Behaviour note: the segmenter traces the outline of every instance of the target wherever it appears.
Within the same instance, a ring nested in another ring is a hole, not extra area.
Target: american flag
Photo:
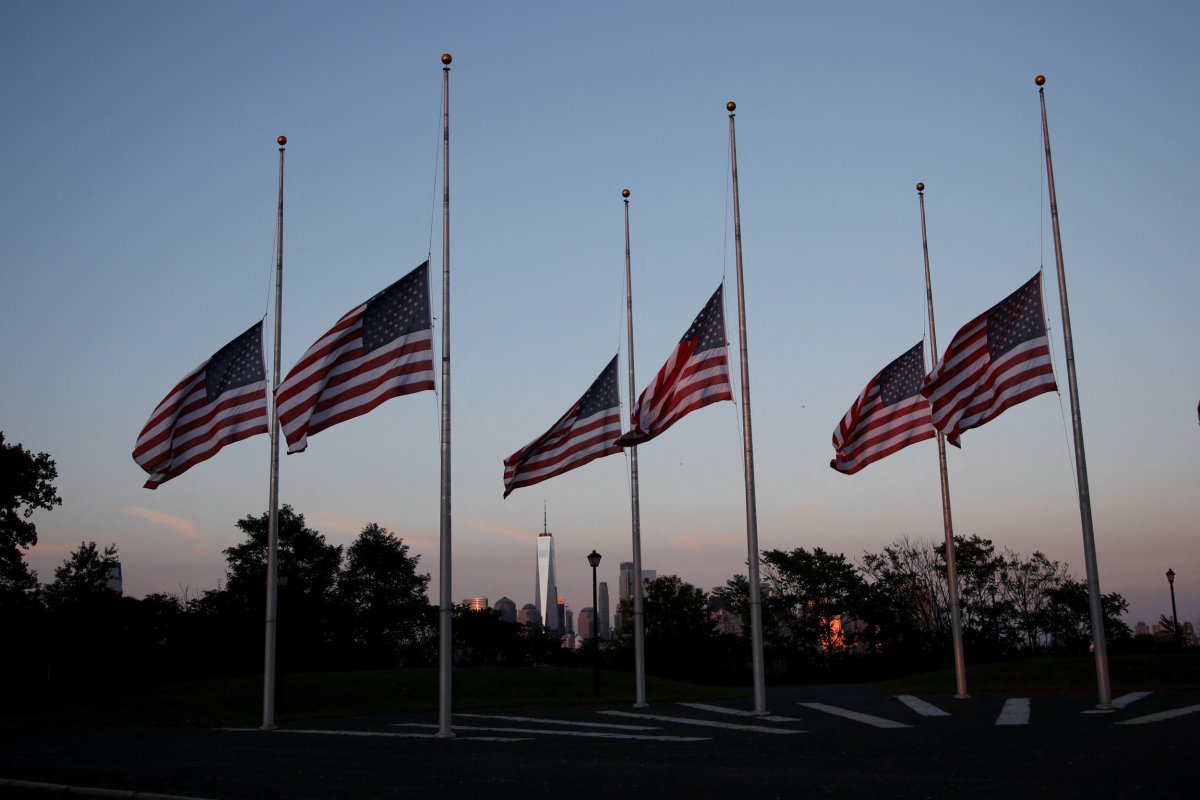
[[[714,402],[732,399],[728,360],[728,349],[724,322],[722,285],[716,291],[693,322],[653,381],[640,395],[632,413],[631,430],[619,439],[622,447],[638,445],[656,437],[688,413]]]
[[[219,350],[179,382],[155,409],[139,435],[132,454],[134,461],[150,475],[143,488],[153,489],[214,455],[225,445],[268,431],[267,386],[262,344],[262,321]]]
[[[428,283],[428,261],[343,316],[336,325],[305,352],[275,392],[279,417],[290,454],[306,450],[308,437],[333,425],[367,413],[390,398],[435,388],[432,357],[432,330]]]
[[[932,422],[932,412],[928,400],[920,393],[925,373],[923,343],[919,342],[890,363],[869,381],[833,433],[835,456],[829,465],[840,473],[853,474],[873,462],[892,454],[909,445],[932,438],[936,435]]]
[[[620,402],[618,387],[618,360],[616,355],[578,401],[545,433],[504,460],[504,498],[517,488],[534,484],[581,466],[595,459],[622,451],[616,440],[621,435]]]
[[[934,426],[956,445],[962,432],[985,424],[1010,407],[1045,392],[1056,391],[1042,302],[1041,272],[1014,293],[964,326],[951,341],[942,358],[925,379],[921,392],[932,402]]]

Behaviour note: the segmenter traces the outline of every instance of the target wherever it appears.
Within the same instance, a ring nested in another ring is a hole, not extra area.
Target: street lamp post
[[[599,696],[599,667],[598,624],[599,620],[597,592],[597,569],[602,557],[594,548],[587,558],[593,573],[592,640],[593,638],[594,695]]]
[[[1170,589],[1172,608],[1172,616],[1175,642],[1177,647],[1181,646],[1182,639],[1178,621],[1174,589],[1175,572],[1169,568],[1166,574]]]

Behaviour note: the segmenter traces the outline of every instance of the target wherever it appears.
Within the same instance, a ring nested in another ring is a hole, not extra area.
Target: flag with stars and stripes
[[[1010,407],[1043,393],[1056,390],[1042,300],[1042,285],[1040,272],[1014,293],[964,326],[953,338],[941,359],[926,377],[921,391],[930,401],[933,411],[933,425],[957,446],[962,432],[985,424]]]
[[[618,387],[618,359],[615,355],[586,392],[548,431],[504,460],[504,498],[515,489],[534,484],[581,466],[595,459],[622,451],[616,440],[621,435],[620,402]]]
[[[829,465],[840,473],[853,474],[871,463],[894,453],[909,445],[935,437],[930,403],[921,393],[925,369],[923,342],[919,342],[890,363],[869,381],[833,433],[835,456]]]
[[[724,321],[722,284],[702,309],[651,383],[640,395],[632,413],[631,430],[619,439],[622,447],[639,445],[659,435],[688,413],[715,402],[732,399],[728,360],[728,348]]]
[[[134,461],[150,475],[143,488],[153,489],[214,455],[226,445],[269,430],[267,399],[267,385],[262,346],[263,323],[259,322],[220,350],[179,382],[155,409],[139,435],[132,454]]]
[[[428,281],[428,261],[343,316],[336,325],[313,344],[280,384],[276,393],[277,411],[290,454],[306,450],[308,436],[339,423],[367,413],[390,398],[435,388],[432,355],[432,328]]]

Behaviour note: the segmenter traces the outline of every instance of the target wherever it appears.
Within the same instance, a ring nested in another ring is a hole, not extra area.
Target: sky
[[[1180,619],[1200,621],[1200,458],[1198,333],[1200,170],[1196,156],[1199,6],[1189,2],[708,3],[82,2],[7,0],[0,29],[0,375],[0,427],[8,441],[55,458],[63,506],[34,514],[40,541],[26,556],[43,581],[81,541],[118,545],[127,594],[197,594],[220,585],[238,519],[267,510],[269,438],[254,436],[151,492],[129,453],[151,410],[177,381],[273,308],[279,134],[286,135],[282,371],[343,314],[431,256],[435,314],[441,317],[440,54],[453,53],[450,86],[453,596],[534,601],[535,538],[545,518],[556,539],[560,593],[575,612],[591,603],[587,553],[596,548],[613,597],[620,562],[632,560],[628,461],[614,455],[502,499],[502,460],[550,427],[620,349],[624,375],[624,187],[629,189],[637,389],[644,387],[721,280],[728,280],[727,320],[736,355],[737,310],[726,101],[735,103],[760,549],[823,548],[855,560],[900,538],[943,539],[936,446],[927,440],[847,477],[830,469],[832,429],[874,373],[927,334],[917,181],[924,181],[938,344],[1045,266],[1046,303],[1061,393],[1040,395],[965,436],[948,461],[955,530],[1026,555],[1038,550],[1085,575],[1036,75],[1044,72],[1101,588],[1130,600],[1129,624],[1171,613],[1165,570],[1173,568]],[[313,436],[305,453],[281,457],[280,495],[334,544],[347,545],[371,521],[402,535],[439,592],[439,398],[423,391]],[[639,451],[642,565],[710,590],[745,570],[747,540],[739,405],[723,402],[695,412]]]

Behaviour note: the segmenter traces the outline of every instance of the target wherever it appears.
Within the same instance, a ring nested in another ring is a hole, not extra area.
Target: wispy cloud
[[[42,541],[25,551],[28,555],[40,557],[57,556],[67,556],[74,550],[74,546],[55,544]]]
[[[731,535],[724,532],[709,531],[711,532],[692,532],[675,535],[669,539],[671,544],[681,549],[693,552],[704,552],[728,545],[731,541]]]
[[[534,534],[526,530],[513,527],[478,517],[464,516],[462,520],[466,525],[476,530],[488,533],[495,533],[520,542],[527,543],[534,540]]]
[[[187,539],[201,539],[205,537],[194,522],[185,518],[137,506],[126,506],[121,510],[131,515],[148,521],[152,523],[165,526],[175,531]]]

